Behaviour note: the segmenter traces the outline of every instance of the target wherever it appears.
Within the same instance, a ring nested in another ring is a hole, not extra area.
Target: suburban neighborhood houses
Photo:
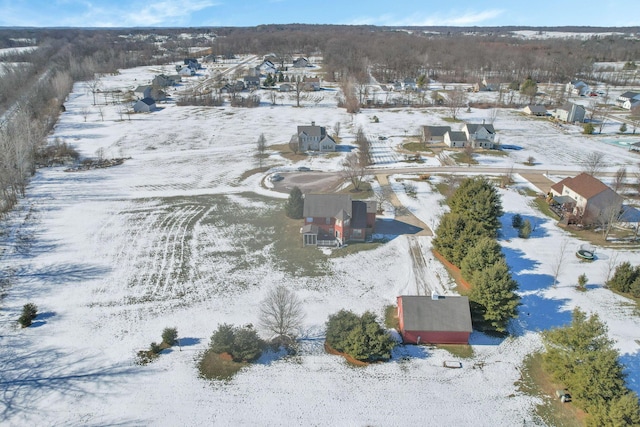
[[[302,24],[220,28],[66,29],[0,29],[0,113],[0,384],[0,425],[306,425],[597,426],[640,425],[640,315],[640,75],[639,28],[578,28],[391,27]],[[140,9],[136,20],[180,9],[173,4],[162,10]],[[225,1],[210,6],[196,2],[187,9],[227,8]],[[284,5],[274,1],[264,8],[270,13]],[[248,13],[249,7],[234,5],[232,11]]]

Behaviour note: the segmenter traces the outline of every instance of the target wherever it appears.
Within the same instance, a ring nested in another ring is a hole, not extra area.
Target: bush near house
[[[31,326],[32,322],[37,316],[37,306],[32,303],[28,303],[23,306],[22,313],[18,320],[18,322],[23,328]]]
[[[345,353],[357,360],[367,362],[386,361],[391,358],[391,352],[396,344],[389,333],[381,327],[374,313],[367,311],[361,317],[349,310],[342,310],[330,316],[326,324],[326,342],[330,347],[339,352]]]

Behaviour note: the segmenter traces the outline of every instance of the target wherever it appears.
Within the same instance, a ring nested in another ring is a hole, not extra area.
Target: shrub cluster
[[[162,335],[162,342],[160,343],[155,342],[155,341],[151,343],[148,350],[142,350],[138,351],[137,355],[137,359],[136,363],[141,365],[145,365],[155,360],[163,349],[168,348],[174,345],[177,339],[178,335],[177,328],[170,328],[168,327],[163,330]]]
[[[357,360],[370,362],[379,361],[385,361],[391,359],[391,352],[394,347],[395,343],[390,334],[381,327],[374,313],[367,311],[361,317],[349,310],[342,310],[330,316],[326,324],[326,341],[329,346],[336,350],[347,354]]]
[[[225,353],[229,354],[235,362],[250,362],[256,360],[261,354],[265,347],[265,343],[258,335],[257,331],[250,324],[242,327],[226,324],[221,324],[211,337],[210,348],[211,351],[218,354]]]
[[[545,331],[542,335],[546,350],[543,356],[543,365],[553,378],[568,388],[576,405],[586,411],[589,415],[587,426],[607,426],[640,425],[640,408],[637,395],[625,386],[623,368],[618,359],[620,354],[613,346],[614,342],[607,337],[607,328],[595,314],[587,318],[586,314],[575,308],[571,325]]]
[[[633,267],[629,262],[624,262],[617,267],[612,278],[605,283],[606,286],[616,291],[629,294],[636,298],[640,298],[640,266]]]

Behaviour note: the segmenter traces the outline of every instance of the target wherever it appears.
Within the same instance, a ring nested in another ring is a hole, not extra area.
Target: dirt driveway
[[[289,193],[297,185],[303,193],[329,193],[335,191],[343,181],[343,178],[337,173],[313,171],[305,172],[283,172],[279,173],[284,179],[274,183],[274,190],[280,192]]]

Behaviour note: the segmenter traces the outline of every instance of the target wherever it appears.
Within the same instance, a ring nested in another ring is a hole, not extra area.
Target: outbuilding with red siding
[[[397,299],[400,330],[404,343],[415,344],[427,343],[432,344],[467,344],[472,330],[471,316],[468,298],[464,296],[398,296]]]

